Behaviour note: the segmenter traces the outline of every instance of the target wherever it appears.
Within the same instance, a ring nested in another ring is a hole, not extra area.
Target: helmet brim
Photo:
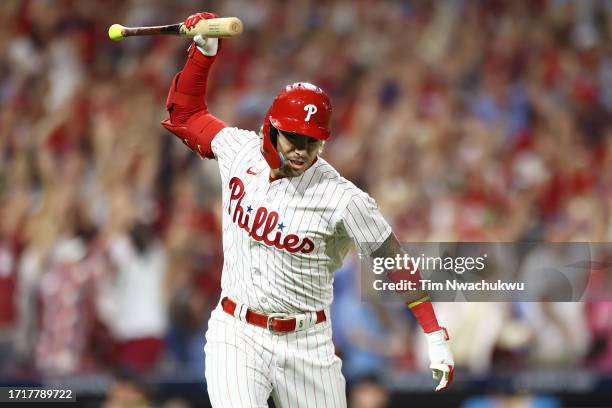
[[[270,123],[277,129],[284,132],[289,132],[296,133],[315,138],[324,141],[328,139],[331,133],[327,129],[291,118],[270,118]]]

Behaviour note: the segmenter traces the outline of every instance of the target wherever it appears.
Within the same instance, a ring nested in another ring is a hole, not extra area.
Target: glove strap
[[[448,341],[450,338],[447,329],[443,327],[440,327],[440,329],[436,331],[431,333],[427,333],[428,342],[431,343],[435,344],[439,344]]]

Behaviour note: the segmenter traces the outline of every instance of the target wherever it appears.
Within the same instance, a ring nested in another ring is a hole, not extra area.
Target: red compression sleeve
[[[182,71],[175,76],[166,104],[172,123],[176,125],[186,123],[189,118],[196,113],[202,111],[208,113],[206,102],[206,95],[207,81],[210,69],[216,57],[206,56],[199,52],[194,43],[189,49],[187,60]]]
[[[390,272],[388,276],[390,281],[397,284],[405,282],[412,282],[418,287],[421,277],[420,273],[417,269],[413,271],[413,265],[411,264],[406,268],[402,269],[398,269],[392,272]],[[397,291],[401,293],[408,291],[408,290],[404,291]]]
[[[219,131],[226,127],[225,123],[208,112],[206,102],[206,95],[207,81],[210,69],[216,57],[202,55],[193,43],[189,49],[187,61],[182,71],[176,74],[169,91],[166,103],[166,107],[170,115],[169,119],[162,122],[163,126],[177,136],[190,148],[204,157],[213,158],[211,143],[213,139]]]
[[[426,334],[428,333],[436,331],[440,329],[432,304],[427,295],[424,298],[407,304]],[[418,288],[420,283],[421,277],[419,270],[414,268],[412,262],[407,268],[395,270],[389,274],[389,280],[394,283],[412,282]],[[407,292],[410,290],[409,289],[403,291],[395,290],[400,293]]]
[[[428,296],[420,300],[407,304],[423,329],[425,333],[430,333],[441,329],[438,322],[431,302]]]

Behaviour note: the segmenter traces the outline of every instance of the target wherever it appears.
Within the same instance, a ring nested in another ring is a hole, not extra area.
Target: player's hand
[[[193,38],[198,50],[203,54],[207,56],[215,56],[219,49],[219,39],[215,38],[209,38],[199,35],[193,36]],[[213,13],[205,12],[200,12],[202,13],[197,13],[190,16],[183,23],[186,28],[190,29],[196,26],[198,22],[202,20],[214,18],[218,18],[219,16]]]
[[[432,371],[433,377],[437,382],[436,391],[441,391],[447,388],[453,381],[454,369],[454,361],[448,342],[449,339],[448,334],[445,328],[441,328],[440,330],[426,334],[429,348],[430,367]]]

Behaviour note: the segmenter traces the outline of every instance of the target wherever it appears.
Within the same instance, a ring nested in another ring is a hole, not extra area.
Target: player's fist
[[[218,52],[220,43],[218,38],[210,38],[204,37],[200,35],[193,36],[193,38],[198,50],[203,54],[207,56],[215,56]],[[202,13],[197,13],[190,16],[182,23],[186,28],[190,29],[194,27],[202,20],[220,17],[214,13],[204,12],[200,12]]]
[[[189,16],[183,23],[186,28],[190,29],[196,26],[199,21],[209,19],[215,18],[219,18],[218,14],[206,12],[201,12]]]
[[[434,380],[437,382],[436,391],[441,391],[447,388],[453,381],[454,369],[454,360],[448,343],[449,337],[445,327],[439,330],[431,333],[427,333],[428,350],[430,361],[430,367],[432,371]]]

